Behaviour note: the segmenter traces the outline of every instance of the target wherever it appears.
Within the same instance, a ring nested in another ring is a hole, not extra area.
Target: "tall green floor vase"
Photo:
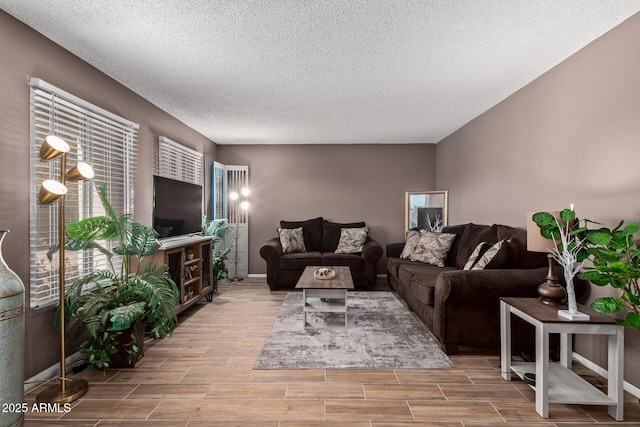
[[[2,257],[2,242],[8,231],[0,230],[0,393],[2,408],[0,412],[0,425],[9,427],[20,426],[24,425],[24,413],[23,409],[24,394],[24,286],[18,275],[9,268]]]

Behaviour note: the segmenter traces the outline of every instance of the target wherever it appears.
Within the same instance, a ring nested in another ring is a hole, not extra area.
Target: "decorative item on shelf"
[[[60,371],[59,384],[50,386],[37,395],[36,401],[42,403],[57,403],[62,404],[72,402],[84,395],[89,387],[86,380],[70,380],[66,377],[65,356],[65,246],[65,196],[68,191],[66,184],[67,180],[74,181],[89,180],[94,177],[94,172],[91,166],[83,162],[79,162],[67,172],[66,160],[67,154],[70,150],[69,146],[62,138],[52,135],[46,137],[39,153],[39,159],[47,161],[60,158],[59,180],[46,180],[42,182],[39,192],[38,200],[41,205],[48,205],[58,200],[58,220],[57,229],[59,240],[58,248],[59,252],[58,281],[59,302],[58,311],[60,354]]]
[[[191,248],[187,248],[185,251],[186,256],[186,260],[188,261],[193,260],[194,256],[194,250]]]
[[[590,315],[578,312],[573,280],[584,264],[587,255],[582,251],[584,241],[573,234],[577,224],[574,213],[573,204],[570,209],[564,209],[558,213],[540,212],[536,213],[531,216],[532,221],[539,227],[539,234],[544,238],[553,242],[553,247],[549,249],[551,255],[563,268],[566,285],[566,290],[568,310],[558,310],[559,315],[570,320],[589,320]]]
[[[569,231],[573,239],[572,245],[578,245],[576,256],[578,263],[587,260],[592,262],[583,266],[584,272],[578,274],[579,279],[588,280],[596,286],[610,286],[620,291],[618,295],[614,296],[597,298],[589,306],[596,312],[604,314],[625,312],[623,319],[617,320],[620,325],[640,330],[640,269],[639,265],[640,257],[640,245],[634,236],[640,231],[639,223],[631,222],[626,225],[621,220],[614,229],[606,228],[601,224],[586,218],[580,220],[576,218],[574,228]],[[541,228],[546,227],[553,230],[554,224],[543,218]],[[570,209],[562,210],[567,216],[574,215],[573,204]]]
[[[198,268],[194,265],[188,265],[184,267],[184,276],[185,280],[191,280],[193,279],[193,275],[192,273]]]
[[[243,187],[239,195],[236,191],[231,192],[229,196],[232,202],[233,206],[232,205],[234,216],[235,229],[234,246],[235,250],[234,263],[234,276],[232,279],[235,283],[244,279],[238,276],[238,250],[239,228],[240,221],[242,220],[243,215],[241,211],[247,212],[249,207],[249,203],[247,199],[250,193],[249,188]]]
[[[336,272],[333,270],[326,267],[322,267],[317,270],[314,271],[314,278],[322,280],[328,280],[332,279],[336,277]]]
[[[0,366],[0,392],[3,402],[24,402],[24,351],[25,346],[24,321],[25,288],[19,276],[7,266],[4,260],[2,252],[2,243],[9,230],[0,230],[0,360],[5,361]],[[0,425],[14,426],[23,425],[24,421],[24,414],[20,411],[4,411],[0,411]],[[10,359],[12,363],[7,363]]]
[[[565,302],[567,295],[565,288],[558,284],[557,278],[555,275],[555,260],[551,251],[556,248],[556,242],[552,239],[542,235],[539,227],[536,223],[534,217],[534,212],[527,213],[527,250],[533,252],[547,253],[548,263],[548,270],[546,280],[538,288],[538,293],[542,302],[551,305],[559,305]],[[547,212],[553,218],[559,217],[560,211]]]

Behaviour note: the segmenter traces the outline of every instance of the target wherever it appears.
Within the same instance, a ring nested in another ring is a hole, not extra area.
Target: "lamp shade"
[[[71,151],[69,146],[62,138],[52,135],[48,135],[45,139],[41,147],[39,154],[40,159],[45,160],[49,160],[57,157],[62,154]]]
[[[552,239],[548,239],[542,236],[540,232],[540,229],[537,224],[533,221],[532,217],[537,212],[529,212],[527,215],[527,250],[533,252],[548,252],[556,247],[555,243]],[[548,213],[554,216],[560,221],[560,211],[548,211]]]
[[[66,179],[79,181],[80,180],[88,180],[94,178],[94,171],[92,167],[86,163],[82,162],[78,162],[76,166],[67,172]]]
[[[47,205],[52,203],[67,193],[67,187],[63,184],[57,181],[53,180],[45,180],[42,184],[39,192],[38,199],[39,203],[43,205]]]

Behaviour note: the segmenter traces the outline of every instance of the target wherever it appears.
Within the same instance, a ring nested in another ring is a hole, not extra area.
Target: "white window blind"
[[[40,206],[37,201],[37,195],[42,182],[47,179],[60,180],[59,160],[43,161],[37,156],[45,136],[52,134],[63,138],[71,148],[67,156],[67,168],[73,167],[77,161],[84,161],[93,167],[96,176],[90,181],[67,181],[68,192],[65,198],[65,219],[67,223],[94,216],[105,214],[98,193],[99,185],[106,182],[108,199],[119,216],[125,213],[133,214],[134,198],[134,180],[138,125],[89,103],[39,79],[30,78],[30,156],[31,171],[30,256],[30,304],[33,311],[58,303],[58,260],[55,254],[50,262],[46,255],[51,245],[58,243],[57,221],[59,201],[47,206]],[[95,250],[80,252],[66,251],[65,258],[66,285],[96,269],[107,269],[107,260],[105,256]],[[120,259],[112,259],[117,269],[120,264]]]
[[[203,154],[160,135],[159,140],[158,174],[163,177],[191,183],[199,185],[203,185]]]

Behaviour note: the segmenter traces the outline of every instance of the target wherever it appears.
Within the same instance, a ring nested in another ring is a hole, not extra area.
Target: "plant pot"
[[[111,356],[109,367],[115,369],[134,368],[137,361],[143,357],[144,353],[144,334],[146,326],[145,322],[137,322],[136,324],[124,331],[118,336],[117,353]],[[132,333],[133,333],[138,344],[139,350],[135,355],[135,359],[130,359],[129,347],[133,340]]]
[[[186,258],[189,262],[189,260],[193,260],[194,256],[194,254],[192,253],[190,254],[186,254]]]

